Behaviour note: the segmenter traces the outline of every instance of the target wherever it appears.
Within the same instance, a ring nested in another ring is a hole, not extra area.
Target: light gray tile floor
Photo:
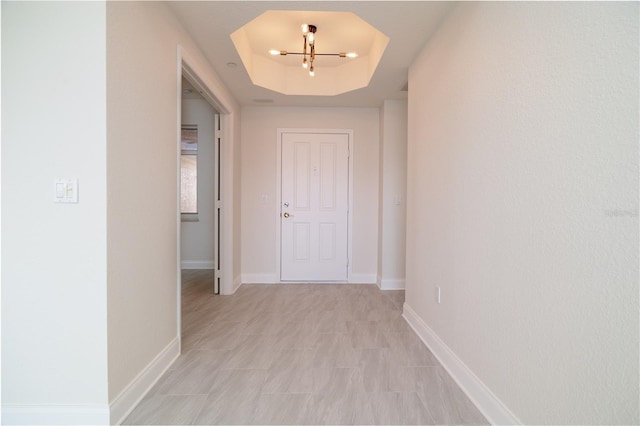
[[[380,291],[375,285],[313,284],[279,285],[243,285],[233,296],[214,296],[211,291],[212,271],[184,270],[183,275],[182,354],[127,418],[123,424],[487,424],[487,422],[401,317],[404,291]]]

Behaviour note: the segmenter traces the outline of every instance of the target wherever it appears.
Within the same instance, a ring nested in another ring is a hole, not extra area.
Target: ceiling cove
[[[332,96],[367,87],[381,59],[389,41],[387,36],[352,12],[314,11],[290,11],[268,10],[233,32],[230,36],[236,50],[253,84],[268,89],[287,95]],[[314,40],[315,48],[314,71],[311,77],[307,68],[303,66],[304,59],[310,60],[310,48],[307,41],[306,56],[301,55],[305,50],[305,39],[302,28],[305,24],[315,26]],[[354,53],[358,56],[350,55],[339,55],[339,53]],[[274,55],[275,51],[283,53]]]

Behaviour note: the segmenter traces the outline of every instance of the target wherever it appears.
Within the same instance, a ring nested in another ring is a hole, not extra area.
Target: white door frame
[[[281,222],[282,189],[281,185],[282,175],[282,134],[287,133],[335,134],[346,134],[348,137],[348,150],[349,154],[348,165],[348,199],[347,222],[347,254],[348,258],[347,271],[347,282],[351,282],[352,270],[352,230],[353,186],[353,159],[354,155],[353,144],[353,129],[311,129],[289,128],[277,128],[276,168],[276,209],[274,213],[276,224],[276,278],[277,282],[282,283],[281,278]],[[321,283],[336,283],[334,282],[318,282]]]

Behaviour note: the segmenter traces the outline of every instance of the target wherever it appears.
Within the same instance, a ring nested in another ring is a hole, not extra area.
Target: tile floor
[[[243,285],[233,296],[215,296],[211,294],[212,271],[184,270],[183,275],[183,353],[128,417],[123,424],[488,424],[484,418],[453,381],[402,318],[403,291],[381,291],[374,285]]]

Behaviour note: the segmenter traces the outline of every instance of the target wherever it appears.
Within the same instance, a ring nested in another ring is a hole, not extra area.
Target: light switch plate
[[[54,203],[78,203],[78,179],[73,179],[59,178],[54,181]]]

